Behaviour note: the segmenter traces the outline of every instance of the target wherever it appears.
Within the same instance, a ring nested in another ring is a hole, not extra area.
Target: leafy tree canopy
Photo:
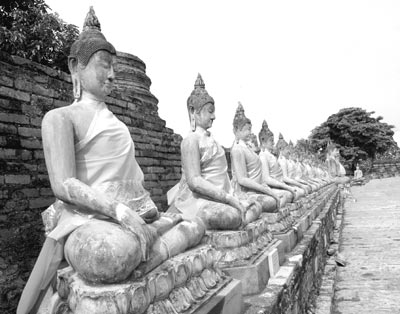
[[[7,0],[1,2],[0,9],[0,50],[13,55],[17,55],[45,65],[65,71],[68,71],[67,59],[69,54],[70,47],[77,38],[79,34],[78,28],[74,25],[65,23],[57,14],[48,13],[49,7],[43,0]]]
[[[382,121],[384,117],[380,116],[376,118],[372,116],[375,112],[368,112],[362,108],[352,107],[342,109],[337,113],[330,116],[324,123],[312,130],[309,140],[311,149],[316,152],[321,150],[321,148],[325,150],[328,140],[338,145],[342,155],[348,164],[354,165],[360,160],[364,160],[368,158],[375,159],[377,154],[382,154],[391,149],[398,149],[397,145],[393,138],[394,133],[393,128],[395,127]]]

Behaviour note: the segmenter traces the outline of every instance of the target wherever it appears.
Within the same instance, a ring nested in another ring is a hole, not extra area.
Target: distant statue
[[[340,152],[336,145],[329,141],[326,148],[326,164],[330,175],[337,184],[346,184],[350,182],[350,178],[346,176],[346,172],[344,167],[340,162],[339,158],[340,156]]]
[[[253,146],[249,145],[252,125],[250,120],[245,115],[243,107],[239,101],[233,123],[233,128],[235,140],[231,149],[232,175],[232,181],[235,192],[246,196],[256,200],[261,204],[264,212],[276,212],[280,207],[293,200],[293,195],[290,191],[271,189],[263,179],[262,163],[259,157],[254,151]],[[282,184],[277,183],[276,186],[283,187]]]
[[[79,38],[72,46],[68,62],[73,84],[74,102],[68,106],[51,110],[44,116],[42,124],[42,134],[45,159],[52,189],[57,201],[42,214],[47,235],[45,242],[19,302],[17,314],[36,313],[48,288],[54,281],[58,267],[64,259],[86,281],[93,284],[104,283],[117,283],[126,279],[135,269],[142,268],[146,273],[167,259],[199,243],[205,231],[204,224],[198,219],[183,221],[181,216],[172,214],[167,215],[159,213],[148,192],[142,186],[144,176],[135,158],[135,147],[128,129],[107,107],[105,100],[112,90],[114,78],[114,62],[116,51],[112,44],[108,42],[100,30],[100,25],[91,7]]]
[[[181,144],[182,166],[182,177],[180,183],[170,191],[168,200],[171,205],[168,212],[177,212],[188,218],[200,217],[206,225],[207,229],[224,230],[233,230],[238,229],[257,219],[261,212],[260,204],[245,198],[241,198],[233,192],[227,171],[228,167],[224,149],[218,144],[209,131],[215,118],[215,104],[213,98],[206,92],[204,81],[199,73],[192,93],[187,102],[187,108],[189,116],[191,131],[183,140]]]
[[[354,172],[354,179],[357,179],[355,180],[363,178],[363,173],[361,169],[360,169],[358,164],[357,163],[356,170]]]
[[[269,186],[289,191],[293,196],[293,201],[301,197],[305,196],[306,192],[296,181],[284,176],[283,171],[278,159],[275,155],[276,151],[274,147],[274,134],[269,128],[266,121],[264,119],[261,129],[259,133],[259,137],[261,149],[259,156],[262,166],[262,170],[263,182],[267,183]]]
[[[356,166],[356,170],[354,172],[354,176],[352,180],[351,179],[351,184],[354,185],[362,185],[366,183],[366,179],[363,175],[363,173],[358,164]]]

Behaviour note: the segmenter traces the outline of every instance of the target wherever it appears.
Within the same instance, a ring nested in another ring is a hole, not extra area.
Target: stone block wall
[[[337,188],[328,200],[327,199],[322,210],[305,234],[303,238],[291,252],[286,255],[286,261],[274,278],[270,279],[268,284],[264,290],[258,295],[250,297],[245,300],[246,309],[244,314],[306,314],[312,312],[313,304],[318,294],[326,262],[328,257],[325,250],[329,247],[335,224],[336,212],[340,205],[339,198],[339,191]]]
[[[370,170],[368,174],[370,178],[384,178],[396,176],[400,176],[400,160],[380,160],[378,161],[374,161]]]
[[[0,313],[13,313],[21,291],[37,257],[43,241],[43,228],[40,214],[54,199],[47,174],[41,140],[41,122],[45,113],[54,108],[65,106],[72,103],[72,85],[69,75],[19,57],[6,55],[0,52]],[[106,101],[111,111],[128,126],[136,148],[136,158],[144,173],[146,186],[160,211],[167,208],[166,192],[179,181],[181,168],[180,155],[180,147],[181,137],[173,132],[158,115],[158,101],[150,91],[151,80],[147,77],[145,64],[137,57],[123,53],[118,53],[116,88]]]

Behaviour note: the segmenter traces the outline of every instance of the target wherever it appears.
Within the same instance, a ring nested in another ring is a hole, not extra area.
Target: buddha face
[[[250,138],[252,127],[251,123],[246,123],[240,128],[235,131],[235,135],[238,140],[248,141]]]
[[[194,118],[196,123],[196,127],[200,127],[206,130],[212,127],[213,122],[215,118],[215,108],[214,104],[210,103],[208,103],[202,107],[199,111],[195,111],[194,114]]]
[[[115,57],[107,51],[101,50],[93,54],[90,59],[86,67],[78,66],[78,75],[81,82],[82,90],[90,95],[97,100],[104,101],[106,96],[111,93],[115,76],[113,62],[114,64]]]

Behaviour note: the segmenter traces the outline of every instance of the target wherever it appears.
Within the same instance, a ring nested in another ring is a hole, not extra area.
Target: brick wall
[[[40,129],[42,118],[46,112],[54,108],[68,105],[73,101],[70,75],[21,58],[0,53],[0,313],[14,313],[16,302],[36,259],[43,240],[43,234],[40,213],[54,201],[45,165],[42,147]],[[158,115],[158,101],[150,91],[151,80],[147,77],[145,64],[137,57],[123,53],[118,53],[116,88],[106,102],[112,112],[129,127],[136,149],[136,157],[145,175],[145,185],[160,210],[166,210],[166,193],[180,178],[180,147],[181,137],[175,134]]]
[[[370,178],[384,178],[396,176],[400,176],[400,160],[380,160],[378,161],[374,161],[370,170],[368,174]]]

